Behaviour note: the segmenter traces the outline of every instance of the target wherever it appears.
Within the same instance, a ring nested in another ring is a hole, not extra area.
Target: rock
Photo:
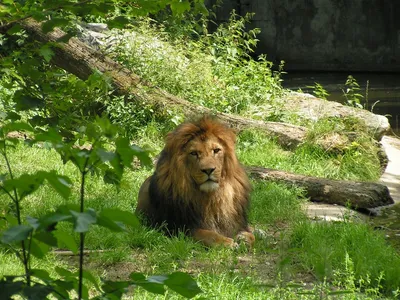
[[[317,120],[321,118],[332,117],[354,117],[364,121],[369,132],[373,135],[376,140],[380,141],[383,135],[389,132],[390,126],[388,119],[384,116],[375,114],[363,109],[343,105],[339,103],[321,99],[309,94],[295,92],[291,92],[285,95],[285,101],[282,101],[283,105],[283,109],[293,112],[306,119],[313,120]]]

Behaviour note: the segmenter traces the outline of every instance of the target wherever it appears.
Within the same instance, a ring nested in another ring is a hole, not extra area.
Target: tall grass
[[[245,131],[240,133],[239,137],[238,154],[241,161],[246,165],[251,165],[267,167],[306,175],[322,177],[334,179],[370,181],[376,180],[380,177],[381,169],[377,155],[377,147],[374,141],[360,134],[360,137],[341,152],[328,152],[320,147],[310,142],[306,142],[293,151],[286,151],[276,144],[273,139],[262,133],[255,131]]]
[[[186,236],[179,236],[171,239],[156,230],[142,227],[117,235],[101,228],[95,227],[86,235],[87,249],[105,249],[105,252],[91,255],[88,259],[88,267],[97,271],[104,276],[126,276],[135,270],[151,274],[167,273],[173,270],[189,271],[196,276],[206,293],[207,297],[215,296],[219,299],[230,299],[242,296],[249,299],[310,299],[303,295],[298,294],[303,288],[291,288],[285,280],[309,281],[309,275],[304,278],[302,274],[312,274],[320,284],[326,278],[328,286],[334,283],[342,288],[348,289],[348,268],[346,264],[346,252],[354,267],[353,293],[374,289],[389,293],[400,285],[400,259],[395,250],[386,244],[384,237],[364,224],[342,223],[337,224],[315,223],[306,220],[302,207],[305,201],[301,189],[292,188],[276,183],[254,182],[249,220],[253,227],[264,230],[265,234],[259,236],[255,247],[250,253],[240,250],[236,252],[229,249],[206,249]],[[126,173],[119,192],[112,186],[104,185],[101,178],[89,177],[87,187],[88,207],[99,209],[106,207],[116,207],[132,211],[136,204],[137,193],[141,183],[152,171],[138,169]],[[75,169],[68,164],[63,165],[55,152],[36,147],[29,147],[20,144],[9,156],[16,175],[26,171],[33,172],[42,168],[55,169],[59,172],[72,178],[78,178]],[[268,158],[258,147],[269,150],[269,156],[288,164],[285,160],[290,159],[291,155],[270,141],[248,132],[239,137],[239,156],[244,160],[262,161]],[[49,188],[43,187],[23,201],[23,215],[41,216],[64,201]],[[20,270],[8,252],[0,251],[0,275],[11,274],[18,274]],[[47,263],[50,267],[67,263],[54,256],[49,256]],[[8,200],[3,194],[0,198],[0,211],[7,212],[9,208]],[[147,299],[151,296],[140,289],[135,292],[135,299]],[[78,196],[77,186],[68,201],[75,202]],[[277,278],[283,272],[290,272],[281,283]],[[58,230],[72,232],[67,225],[59,225]],[[317,285],[311,288],[312,296],[319,291]],[[298,167],[309,164],[309,160],[299,162]],[[253,136],[256,146],[247,143]],[[175,298],[175,295],[167,294],[167,298]],[[266,289],[265,284],[274,286]],[[360,290],[360,280],[364,281]],[[257,287],[258,283],[265,287]]]
[[[302,265],[308,270],[315,275],[318,280],[322,281],[327,278],[329,280],[335,280],[343,284],[349,279],[349,276],[354,275],[354,285],[366,289],[380,285],[381,290],[389,295],[394,291],[400,287],[400,255],[386,241],[382,233],[374,231],[369,225],[362,223],[355,223],[341,222],[331,223],[327,222],[315,223],[308,221],[297,223],[289,237],[290,247],[299,249],[298,255]],[[345,270],[349,271],[347,264],[352,261],[354,274],[346,273]]]

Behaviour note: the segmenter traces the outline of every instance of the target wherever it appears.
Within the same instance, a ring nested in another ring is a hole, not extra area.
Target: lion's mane
[[[180,125],[172,132],[167,135],[165,146],[160,155],[154,174],[150,177],[149,190],[149,204],[146,214],[152,225],[158,225],[165,224],[170,232],[175,232],[179,230],[192,230],[198,228],[204,228],[213,230],[227,237],[234,237],[240,230],[247,230],[247,212],[251,187],[246,172],[239,162],[235,153],[235,145],[236,139],[234,131],[226,126],[208,117],[205,117],[195,122],[187,122]],[[216,137],[224,149],[224,157],[220,180],[220,186],[215,192],[209,193],[202,192],[195,186],[186,162],[184,149],[189,142],[198,137],[203,141],[211,136]]]

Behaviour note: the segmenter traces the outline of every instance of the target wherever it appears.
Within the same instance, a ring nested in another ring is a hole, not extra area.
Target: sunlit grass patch
[[[377,152],[377,146],[368,137],[361,137],[340,153],[329,152],[309,142],[305,142],[292,152],[284,150],[265,134],[255,131],[245,131],[240,133],[238,140],[238,145],[237,150],[239,158],[245,165],[260,166],[306,175],[335,179],[368,181],[378,179],[381,173],[381,169]]]
[[[306,200],[302,189],[270,182],[252,181],[253,189],[249,217],[251,225],[265,233],[258,236],[254,248],[249,251],[245,249],[207,248],[182,234],[171,238],[160,231],[143,226],[129,228],[127,232],[116,233],[94,225],[86,235],[86,249],[96,250],[85,258],[86,267],[101,277],[125,280],[131,272],[142,272],[149,275],[170,273],[174,271],[188,272],[196,278],[205,292],[202,296],[223,299],[241,298],[254,299],[314,299],[322,287],[329,291],[333,288],[349,289],[348,261],[354,264],[354,279],[351,294],[342,299],[362,299],[368,288],[389,293],[399,286],[400,271],[398,253],[387,245],[383,237],[364,224],[346,222],[342,224],[313,223],[307,220],[302,206]],[[293,153],[283,150],[272,140],[259,133],[246,131],[239,136],[238,147],[239,158],[245,164],[253,164],[295,171],[306,170],[313,175],[321,174],[341,178],[340,167],[345,163],[336,156],[328,155],[319,148],[303,146]],[[19,145],[9,156],[16,175],[44,169],[53,169],[71,178],[74,185],[71,197],[65,201],[46,185],[22,201],[24,215],[41,216],[67,202],[78,203],[79,174],[71,164],[63,164],[56,153],[42,148]],[[89,175],[86,187],[85,206],[100,210],[104,208],[118,208],[132,212],[136,206],[138,190],[145,178],[151,174],[152,169],[135,168],[126,172],[119,190],[110,185],[105,185],[102,178]],[[0,260],[5,274],[22,273],[22,268],[12,253],[0,251]],[[60,264],[75,268],[77,259],[73,256],[49,255],[46,261],[50,269]],[[314,284],[308,294],[301,294],[304,290],[289,286],[290,281],[303,282]],[[134,291],[134,299],[150,299],[150,294],[137,287]],[[1,210],[9,211],[10,200],[2,194],[0,201]],[[57,224],[57,230],[73,234],[71,224]],[[351,175],[361,179],[369,176],[356,169]],[[164,297],[170,299],[180,298],[170,290]],[[148,140],[149,144],[161,148],[162,142]],[[357,160],[358,156],[349,153],[351,159]],[[145,143],[147,132],[139,140]],[[161,137],[153,128],[149,132]],[[346,266],[346,252],[349,258]],[[364,280],[361,287],[360,279]]]
[[[318,280],[322,281],[325,278],[345,281],[347,274],[343,271],[349,269],[346,265],[346,255],[353,264],[354,282],[356,286],[360,280],[364,280],[364,288],[369,288],[377,285],[379,277],[383,274],[383,278],[380,283],[382,291],[389,293],[400,286],[400,254],[390,247],[382,234],[373,230],[371,227],[363,223],[336,222],[334,223],[325,222],[313,223],[309,221],[305,221],[297,224],[293,228],[289,238],[290,243],[290,247],[299,249],[299,253],[300,264],[314,274]],[[367,277],[370,278],[370,282],[365,284]]]

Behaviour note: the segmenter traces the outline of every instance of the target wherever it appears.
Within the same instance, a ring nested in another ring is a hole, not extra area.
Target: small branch
[[[81,254],[76,254],[73,252],[69,250],[55,250],[50,253],[52,253],[56,255],[67,256],[74,256],[79,255]],[[83,251],[84,255],[87,255],[101,253],[105,253],[115,251],[112,249],[104,249],[102,250],[85,250]]]
[[[22,255],[22,259],[25,271],[27,283],[28,288],[31,284],[31,279],[29,269],[29,252],[27,255],[25,241],[21,241]],[[14,186],[13,190],[14,194],[14,198],[10,197],[12,198],[15,204],[15,209],[16,209],[18,225],[22,224],[21,218],[21,214],[17,190]],[[11,180],[15,179],[14,178],[10,163],[7,154],[6,147],[6,143],[4,143],[4,146],[2,154],[6,162],[7,167]]]
[[[84,251],[84,241],[85,235],[84,233],[80,233],[80,243],[79,264],[79,277],[78,296],[78,300],[82,299],[83,287],[83,273]],[[88,171],[88,169],[87,171],[90,156],[86,158],[83,168],[81,171],[81,177],[80,198],[80,212],[83,213],[84,211],[84,202],[85,182],[85,178]],[[97,142],[95,141],[94,145]]]

